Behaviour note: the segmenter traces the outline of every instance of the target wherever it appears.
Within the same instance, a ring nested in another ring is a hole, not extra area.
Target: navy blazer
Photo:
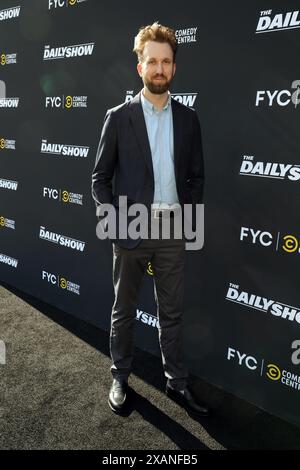
[[[128,206],[135,203],[143,203],[149,210],[153,202],[154,192],[154,178],[150,146],[139,92],[131,101],[126,102],[107,111],[97,151],[95,164],[92,175],[92,195],[96,206],[106,203],[112,203],[118,210],[118,196],[123,195],[128,197]],[[174,166],[177,191],[180,205],[201,203],[203,198],[204,176],[204,170],[200,124],[196,112],[173,99],[171,101],[173,121],[174,147]],[[126,248],[134,248],[142,240],[120,240],[116,238],[115,243]],[[193,229],[196,224],[193,219]]]

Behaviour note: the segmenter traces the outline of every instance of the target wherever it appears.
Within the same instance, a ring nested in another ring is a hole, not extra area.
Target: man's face
[[[163,94],[168,90],[176,70],[176,65],[173,61],[173,52],[171,46],[167,43],[161,43],[154,41],[146,41],[144,48],[142,62],[137,65],[138,72],[143,81],[144,85],[148,88],[151,93],[156,94]]]

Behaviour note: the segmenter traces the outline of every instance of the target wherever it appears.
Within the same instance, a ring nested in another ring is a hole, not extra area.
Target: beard
[[[145,85],[151,93],[156,94],[162,94],[169,90],[170,85],[172,81],[172,77],[169,81],[163,76],[158,76],[160,77],[156,77],[153,79],[144,78],[144,83]],[[163,80],[159,81],[155,80],[155,78],[163,78]]]

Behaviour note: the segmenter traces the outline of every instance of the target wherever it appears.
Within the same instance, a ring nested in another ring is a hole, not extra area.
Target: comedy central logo
[[[5,65],[9,65],[18,63],[17,62],[17,55],[16,53],[8,54],[3,53],[1,54],[0,55],[0,64],[4,66]]]
[[[240,236],[240,242],[247,242],[252,245],[259,245],[265,247],[272,247],[275,251],[280,252],[284,251],[286,253],[290,254],[295,253],[300,254],[299,244],[300,240],[299,236],[293,234],[277,232],[278,233],[272,233],[268,231],[261,230],[248,227],[241,227]]]
[[[3,216],[0,216],[0,228],[6,228],[15,229],[15,220],[9,219]]]
[[[300,177],[300,164],[289,164],[268,162],[256,161],[254,160],[255,156],[244,155],[239,174],[242,176],[250,176],[268,178],[277,179],[282,180],[299,181]]]
[[[227,361],[231,361],[232,365],[236,364],[240,367],[246,367],[250,373],[254,374],[259,373],[262,378],[267,378],[273,382],[279,382],[283,385],[295,390],[300,391],[300,377],[296,374],[285,369],[280,369],[277,365],[272,362],[268,363],[262,358],[258,359],[252,355],[240,351],[234,347],[228,347],[227,354]]]
[[[149,261],[147,265],[147,272],[148,274],[153,276],[154,272],[153,274],[153,268],[150,261]]]
[[[266,374],[267,377],[274,382],[279,382],[283,385],[298,391],[300,391],[300,376],[292,372],[285,369],[281,369],[275,364],[272,363],[267,365],[267,369]]]
[[[62,289],[66,289],[67,287],[67,280],[65,278],[61,277],[59,281],[59,285]]]
[[[283,237],[284,243],[284,244],[282,247],[285,252],[290,253],[294,253],[297,251],[298,251],[299,246],[299,242],[297,238],[295,236],[291,235],[286,235]]]
[[[282,107],[288,106],[288,105],[292,104],[295,108],[299,105],[300,101],[300,80],[294,80],[291,85],[291,90],[287,89],[278,90],[261,90],[257,91],[256,95],[255,106],[258,107],[262,106],[263,104],[269,107],[277,106]],[[294,89],[296,91],[290,91]]]
[[[72,282],[65,277],[58,274],[54,274],[49,272],[43,269],[42,274],[42,280],[46,281],[47,282],[51,285],[59,288],[63,290],[63,291],[67,291],[75,294],[80,295],[80,285],[76,284],[77,283]]]
[[[79,4],[84,3],[89,0],[48,0],[48,10],[71,6],[71,7]]]
[[[280,371],[279,367],[274,364],[268,364],[267,366],[267,370],[266,374],[269,379],[275,381],[280,380],[281,376],[281,371]]]
[[[88,56],[92,55],[94,49],[95,43],[83,43],[85,44],[69,45],[71,46],[52,47],[52,48],[48,45],[45,46],[43,60],[65,59],[77,57]]]
[[[62,96],[46,96],[45,99],[45,107],[49,109],[68,109],[66,110],[77,108],[87,108],[87,96],[78,96],[64,95]]]
[[[14,140],[2,138],[0,136],[0,150],[15,150],[15,147],[16,141]]]
[[[191,27],[187,28],[175,30],[175,35],[177,39],[178,44],[187,43],[193,43],[197,42],[196,34],[197,32],[198,27]]]
[[[69,203],[81,205],[83,204],[83,195],[78,193],[71,192],[67,190],[53,188],[43,187],[43,197],[46,198],[56,200],[65,203]]]

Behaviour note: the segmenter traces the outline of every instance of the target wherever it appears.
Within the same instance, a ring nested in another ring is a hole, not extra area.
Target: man
[[[195,111],[171,99],[169,88],[176,70],[175,62],[177,43],[174,30],[156,23],[141,28],[135,39],[134,51],[138,57],[137,70],[145,87],[131,100],[107,111],[97,152],[95,166],[92,177],[92,194],[97,207],[110,202],[118,212],[125,211],[118,196],[127,196],[129,204],[142,203],[149,211],[149,221],[162,220],[167,213],[176,218],[176,210],[186,203],[199,204],[202,200],[204,177],[200,126]],[[174,238],[174,225],[169,239],[151,238],[151,232],[145,229],[150,238],[121,238],[119,231],[113,242],[113,277],[115,296],[111,320],[110,345],[113,381],[109,395],[109,407],[116,412],[123,412],[127,396],[128,378],[131,371],[133,356],[133,332],[137,299],[145,270],[150,260],[154,273],[154,291],[158,309],[159,327],[159,339],[165,376],[167,380],[166,393],[177,402],[198,415],[208,415],[208,408],[194,399],[187,385],[188,374],[183,362],[182,339],[182,320],[184,277],[185,243],[184,238]]]

